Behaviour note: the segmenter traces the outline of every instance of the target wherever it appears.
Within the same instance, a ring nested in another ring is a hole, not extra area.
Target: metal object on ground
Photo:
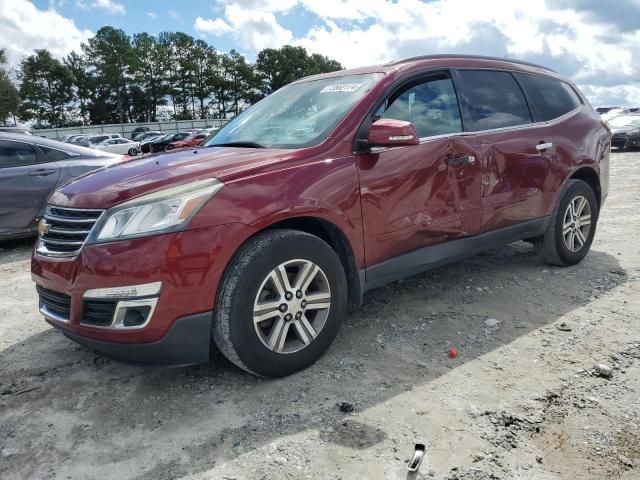
[[[425,453],[426,449],[424,444],[416,444],[415,447],[413,456],[408,465],[408,470],[411,472],[417,472],[423,460]]]

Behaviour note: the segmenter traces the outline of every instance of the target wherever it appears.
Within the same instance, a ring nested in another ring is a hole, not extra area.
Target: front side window
[[[559,117],[575,109],[581,105],[581,101],[571,86],[564,82],[551,78],[537,75],[517,73],[516,76],[527,93],[535,112],[537,121],[548,121]]]
[[[374,118],[385,118],[408,121],[414,124],[419,137],[426,137],[461,132],[462,128],[456,93],[451,79],[445,75],[440,75],[417,81],[403,88],[390,97],[380,108]]]
[[[461,81],[465,126],[468,131],[478,131],[509,127],[532,123],[532,118],[522,90],[511,73],[500,71],[478,70],[459,70],[458,74]]]
[[[19,142],[3,141],[0,140],[0,168],[19,167],[33,165],[38,163],[36,151],[33,147],[27,144]]]
[[[287,85],[254,105],[235,118],[221,129],[205,146],[231,145],[276,148],[303,148],[320,144],[361,98],[384,76],[380,73],[341,76],[304,81]]]

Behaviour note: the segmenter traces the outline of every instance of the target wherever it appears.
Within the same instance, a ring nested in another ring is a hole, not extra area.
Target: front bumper
[[[256,232],[250,227],[237,223],[219,226],[100,244],[85,245],[77,257],[69,258],[48,257],[34,253],[31,266],[32,277],[41,291],[45,288],[49,293],[61,295],[54,302],[67,298],[68,304],[58,302],[65,314],[61,316],[47,316],[47,321],[72,339],[110,356],[134,362],[161,365],[207,362],[210,337],[210,325],[218,284],[229,260],[240,244]],[[141,328],[107,328],[87,323],[88,301],[84,296],[88,290],[147,284],[161,281],[162,287],[151,317]]]
[[[640,135],[614,134],[611,140],[611,147],[621,149],[634,148],[640,148]]]
[[[70,339],[108,357],[128,363],[141,366],[172,367],[178,367],[199,364],[208,362],[210,349],[210,336],[212,312],[205,312],[200,314],[180,318],[176,320],[164,337],[154,342],[140,343],[124,343],[103,341],[76,334],[62,327],[59,322],[46,320],[54,327],[61,331]]]

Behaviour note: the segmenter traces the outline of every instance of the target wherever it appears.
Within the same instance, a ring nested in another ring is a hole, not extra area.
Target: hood
[[[226,178],[285,160],[293,154],[291,150],[262,149],[223,147],[211,147],[197,150],[183,150],[178,152],[136,159],[96,171],[71,183],[65,185],[51,195],[49,202],[54,205],[79,208],[93,208],[104,209],[144,194],[206,178],[217,178],[224,182]]]
[[[640,130],[640,125],[630,125],[626,126],[613,128],[611,128],[612,133],[615,134],[625,134],[634,131],[636,132]]]

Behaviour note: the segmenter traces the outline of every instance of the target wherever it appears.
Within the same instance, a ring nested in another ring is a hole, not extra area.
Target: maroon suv
[[[102,170],[64,186],[51,195],[32,260],[32,271],[45,319],[72,339],[112,357],[143,364],[184,365],[208,361],[211,341],[237,366],[261,376],[284,376],[307,366],[322,355],[336,335],[349,305],[359,305],[366,290],[523,238],[533,243],[545,261],[567,267],[583,260],[593,240],[599,212],[608,190],[610,133],[579,90],[565,78],[544,67],[503,59],[449,55],[418,57],[392,63],[305,78],[287,86],[246,110],[200,148],[136,160]]]

